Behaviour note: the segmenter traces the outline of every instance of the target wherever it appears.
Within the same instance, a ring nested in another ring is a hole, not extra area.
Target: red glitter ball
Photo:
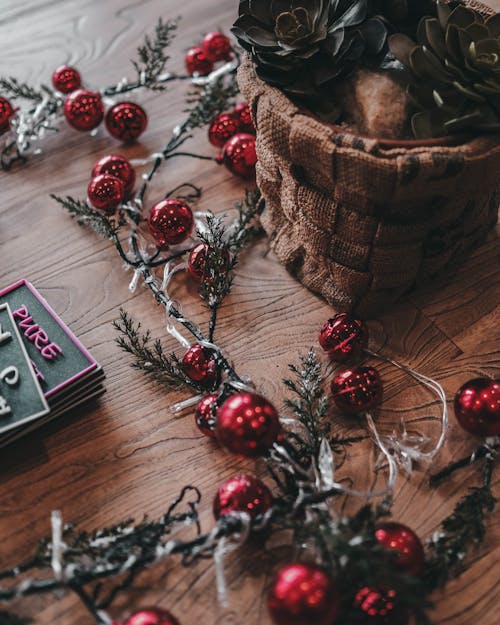
[[[196,74],[203,76],[210,74],[213,70],[213,62],[208,59],[202,47],[200,46],[195,46],[188,51],[185,58],[185,63],[188,74],[192,76]]]
[[[195,410],[195,422],[200,431],[206,436],[210,438],[215,438],[216,416],[216,405],[217,395],[213,394],[210,394],[201,399]]]
[[[124,625],[180,625],[178,620],[171,614],[167,611],[160,608],[144,608],[135,612],[125,621]]]
[[[268,596],[268,608],[273,622],[277,625],[333,625],[339,611],[340,601],[338,592],[333,581],[327,573],[320,568],[315,566],[302,564],[291,564],[279,570],[270,589]]]
[[[257,162],[256,148],[255,147],[256,141],[255,136],[244,133],[238,133],[226,142],[220,155],[216,160],[234,174],[244,178],[251,178],[255,176],[255,166]]]
[[[156,241],[158,247],[164,248],[169,245],[173,245],[181,243],[189,237],[194,227],[194,220],[192,212],[187,203],[180,199],[168,198],[158,202],[151,208],[148,220],[149,228]]]
[[[250,108],[248,104],[243,103],[236,106],[232,114],[238,121],[239,127],[239,132],[255,135],[256,131],[253,121]]]
[[[64,105],[64,114],[69,125],[79,131],[90,131],[96,128],[101,122],[104,116],[104,108],[100,94],[81,89],[71,93],[66,99]]]
[[[383,383],[377,370],[372,367],[359,367],[346,370],[334,377],[331,384],[332,394],[334,401],[338,408],[350,414],[356,414],[365,412],[380,405],[383,397]]]
[[[408,615],[398,607],[396,591],[389,589],[362,587],[356,594],[354,602],[355,607],[361,612],[364,625],[405,625],[408,621]]]
[[[56,90],[64,94],[68,94],[81,87],[81,77],[79,72],[73,67],[66,65],[64,65],[57,68],[52,75],[52,84]]]
[[[230,478],[220,486],[215,497],[213,505],[213,512],[216,519],[231,512],[244,512],[248,514],[253,518],[263,514],[269,510],[272,504],[272,496],[267,486],[259,479],[251,475],[244,475]]]
[[[5,97],[0,96],[0,134],[4,133],[9,129],[10,125],[10,119],[14,113],[14,109],[9,101]]]
[[[108,110],[105,120],[106,127],[109,133],[115,138],[125,142],[132,142],[139,138],[141,134],[145,131],[148,121],[147,115],[143,108],[134,102],[121,102],[116,104]]]
[[[222,33],[218,32],[210,32],[203,38],[202,48],[205,55],[208,60],[214,62],[230,60],[232,50],[231,43],[228,37]]]
[[[276,440],[281,430],[278,413],[272,404],[260,395],[245,392],[236,394],[227,399],[219,409],[217,417],[216,435],[220,443],[230,452],[252,458],[260,456],[270,449]]]
[[[104,211],[111,215],[124,200],[124,186],[122,181],[114,176],[107,174],[102,174],[92,179],[88,187],[88,197],[92,205],[96,208]]]
[[[136,177],[135,170],[127,159],[119,155],[107,155],[100,159],[94,166],[92,170],[92,177],[95,177],[101,174],[108,174],[120,179],[124,185],[125,199],[129,198],[133,191]]]
[[[376,530],[375,535],[379,543],[383,545],[386,549],[397,552],[397,556],[395,560],[396,566],[400,569],[414,576],[420,576],[423,572],[425,560],[424,550],[421,541],[414,531],[402,524],[395,522],[385,522],[378,525]]]
[[[500,381],[486,378],[476,378],[464,384],[455,395],[454,408],[456,419],[463,429],[472,434],[487,437],[500,435]]]
[[[319,337],[319,342],[324,351],[336,362],[344,362],[349,359],[358,357],[367,346],[368,342],[368,332],[366,327],[363,322],[347,313],[341,313],[326,322],[322,328]]]
[[[208,247],[206,243],[199,243],[190,252],[188,260],[188,271],[190,275],[195,281],[200,282],[204,278],[205,272],[206,254]],[[222,249],[218,264],[220,272],[226,272],[229,265],[229,253],[226,249]]]
[[[208,131],[209,142],[216,147],[222,148],[226,143],[226,142],[240,131],[239,123],[238,119],[229,113],[223,113],[212,121]]]
[[[199,344],[195,344],[188,349],[182,360],[182,370],[188,378],[206,388],[211,389],[215,388],[218,384],[220,378],[220,374],[216,360],[212,351],[205,347]]]

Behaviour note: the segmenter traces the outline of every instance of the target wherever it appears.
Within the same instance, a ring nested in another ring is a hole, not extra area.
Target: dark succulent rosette
[[[419,110],[412,118],[413,132],[417,138],[437,137],[463,131],[486,132],[500,132],[500,13],[486,18],[472,9],[462,5],[449,5],[443,2],[437,2],[437,17],[426,17],[421,20],[418,29],[416,42],[403,34],[394,34],[389,41],[390,50],[409,72],[411,82],[408,88],[408,94]]]
[[[371,8],[373,13],[381,16],[385,19],[391,32],[403,32],[411,36],[415,36],[420,19],[425,16],[435,15],[436,11],[436,0],[372,0]]]
[[[259,77],[293,95],[315,97],[329,90],[337,80],[349,74],[367,59],[374,59],[384,51],[387,37],[387,30],[384,20],[370,13],[368,0],[240,0],[239,15],[232,30],[242,47],[252,55]]]

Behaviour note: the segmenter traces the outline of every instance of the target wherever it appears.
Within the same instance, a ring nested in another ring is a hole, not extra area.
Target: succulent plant
[[[411,36],[415,36],[417,27],[419,22],[422,17],[435,14],[436,10],[436,0],[372,0],[372,12],[385,18],[389,26],[389,29],[396,32],[403,32]]]
[[[239,15],[232,30],[244,49],[251,53],[259,76],[268,83],[279,87],[288,93],[303,96],[317,96],[328,91],[338,79],[345,76],[358,67],[363,58],[376,56],[384,50],[387,37],[387,29],[383,20],[369,13],[369,0],[240,0]]]
[[[426,17],[421,20],[417,32],[417,42],[402,34],[392,35],[389,39],[390,50],[410,73],[411,81],[408,87],[408,95],[420,110],[413,116],[412,123],[413,132],[417,138],[436,137],[463,131],[486,132],[500,132],[500,13],[486,18],[472,9],[461,5],[453,7],[439,1],[437,5],[437,17]]]

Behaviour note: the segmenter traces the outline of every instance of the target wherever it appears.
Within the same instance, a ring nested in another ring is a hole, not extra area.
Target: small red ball
[[[349,414],[356,414],[365,412],[374,408],[381,404],[383,396],[383,383],[377,370],[372,367],[358,367],[346,370],[334,377],[331,384],[332,394],[334,401],[338,408]]]
[[[268,595],[268,608],[273,622],[277,625],[332,625],[336,619],[340,605],[340,600],[338,592],[333,581],[328,574],[319,567],[302,564],[291,564],[279,570],[273,582]]]
[[[202,47],[200,46],[195,46],[188,51],[185,58],[185,63],[188,74],[192,76],[195,75],[199,75],[204,76],[209,74],[214,70],[213,62],[208,59]]]
[[[251,178],[255,176],[255,166],[257,162],[257,158],[255,145],[256,141],[255,136],[243,133],[238,133],[226,142],[220,155],[216,160],[234,174],[244,178]]]
[[[104,211],[109,214],[112,214],[124,200],[124,186],[121,180],[113,176],[106,174],[101,174],[90,181],[88,188],[88,197],[91,204],[96,208]]]
[[[358,357],[367,346],[368,342],[368,332],[366,327],[363,322],[347,313],[341,313],[328,320],[321,329],[319,337],[319,342],[324,351],[329,355],[332,360],[342,363],[349,359]]]
[[[81,77],[79,72],[73,67],[66,65],[62,65],[55,70],[52,76],[52,84],[56,90],[64,94],[68,94],[81,87]]]
[[[10,125],[10,119],[14,113],[14,109],[9,101],[5,97],[0,96],[0,135],[4,133],[9,129]]]
[[[251,475],[244,475],[230,478],[219,487],[213,505],[213,512],[216,519],[232,512],[244,512],[254,518],[267,512],[272,505],[272,496],[267,486],[259,479]]]
[[[182,369],[186,376],[191,380],[206,388],[212,389],[216,387],[220,378],[220,374],[216,360],[212,351],[205,347],[199,344],[195,344],[188,349],[183,358],[182,363]]]
[[[79,131],[90,131],[96,128],[101,123],[104,116],[104,108],[100,93],[80,89],[71,93],[66,99],[64,105],[64,114],[69,125]]]
[[[189,237],[194,227],[194,218],[191,210],[187,203],[180,199],[168,198],[158,202],[151,208],[148,220],[149,228],[156,241],[158,247],[163,248],[169,245],[173,245],[181,243]]]
[[[281,428],[278,414],[274,406],[263,397],[252,393],[245,392],[236,394],[227,399],[219,409],[217,417],[216,435],[220,443],[230,452],[251,458],[261,456],[272,447],[280,432]]]
[[[240,129],[238,119],[229,113],[222,113],[213,120],[208,131],[209,142],[216,147],[222,148],[228,140],[238,133]]]
[[[135,171],[130,162],[125,158],[119,155],[107,155],[100,159],[94,166],[92,170],[92,177],[95,177],[101,174],[108,174],[120,179],[123,183],[124,187],[125,199],[129,198],[133,191],[136,177]]]
[[[458,391],[455,396],[454,407],[456,419],[464,430],[474,435],[490,437],[500,435],[500,381],[486,378],[476,378],[465,383]]]
[[[199,243],[190,252],[188,260],[188,271],[191,277],[197,282],[201,282],[205,276],[205,271],[206,255],[208,247],[206,243]],[[223,249],[217,262],[218,268],[221,272],[227,272],[229,265],[229,253],[227,249]]]
[[[145,608],[135,612],[125,621],[124,625],[180,625],[178,620],[171,614],[167,611],[160,608]]]
[[[143,108],[134,102],[121,102],[116,104],[108,110],[105,120],[106,127],[109,133],[115,138],[124,142],[132,142],[139,138],[141,134],[145,131],[148,121],[147,115]]]
[[[363,587],[356,593],[354,603],[355,606],[361,614],[363,625],[405,625],[408,621],[408,615],[405,611],[400,609],[397,602],[397,595],[396,591],[389,589]]]
[[[201,399],[195,410],[195,418],[196,424],[200,431],[206,436],[210,438],[215,438],[216,414],[217,409],[216,406],[217,395],[213,394],[210,394]]]
[[[232,114],[237,120],[239,125],[239,132],[255,135],[256,131],[253,121],[250,108],[248,104],[243,103],[236,106]]]
[[[420,576],[423,572],[425,561],[425,553],[421,541],[414,531],[402,524],[395,522],[386,522],[378,524],[375,535],[379,543],[389,550],[397,552],[397,556],[395,562],[398,568],[414,576]]]
[[[218,32],[209,32],[204,38],[202,44],[202,48],[205,55],[208,60],[214,62],[230,60],[232,48],[231,43],[228,37],[222,33]]]

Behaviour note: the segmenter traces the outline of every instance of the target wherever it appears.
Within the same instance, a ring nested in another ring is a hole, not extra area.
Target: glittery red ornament
[[[104,108],[100,94],[82,89],[80,89],[71,93],[66,99],[64,105],[64,114],[69,125],[79,131],[90,131],[96,128],[101,122],[104,116]]]
[[[214,70],[213,62],[208,59],[202,47],[200,46],[195,46],[186,53],[185,62],[186,68],[189,75],[199,75],[204,76],[209,74]]]
[[[363,322],[347,313],[341,313],[328,320],[321,329],[319,337],[319,342],[324,351],[336,362],[344,362],[347,360],[358,357],[367,346],[368,342],[368,332],[366,327]]]
[[[395,522],[386,522],[378,524],[375,535],[379,543],[383,545],[386,549],[397,552],[395,563],[397,567],[405,572],[415,576],[420,576],[424,570],[425,556],[423,547],[419,538],[413,530],[402,524]]]
[[[156,241],[158,247],[162,248],[181,243],[189,237],[194,227],[194,218],[192,212],[187,203],[182,200],[173,198],[168,198],[158,202],[151,208],[148,220],[149,228]]]
[[[81,77],[79,72],[73,67],[66,65],[64,65],[57,68],[52,75],[52,84],[56,90],[64,94],[68,94],[81,87]]]
[[[96,208],[104,211],[111,215],[124,200],[124,186],[121,180],[113,176],[106,174],[101,174],[90,181],[88,188],[88,197],[91,204]]]
[[[281,429],[278,413],[272,404],[263,397],[252,393],[245,392],[236,394],[227,399],[219,409],[217,417],[216,435],[220,443],[230,452],[252,458],[260,456],[270,449],[276,440]]]
[[[5,97],[0,96],[0,135],[7,131],[10,126],[10,119],[14,113],[14,109],[9,101]]]
[[[332,394],[334,401],[338,408],[350,414],[362,413],[379,406],[382,401],[383,395],[383,383],[377,370],[372,367],[357,367],[346,370],[334,377],[331,384]]]
[[[335,622],[340,604],[340,598],[333,581],[327,573],[320,568],[315,566],[302,564],[291,564],[279,570],[270,589],[268,596],[268,608],[273,622],[277,625],[331,625]]]
[[[354,604],[360,613],[360,620],[365,625],[405,625],[408,621],[408,617],[407,613],[399,608],[397,602],[397,595],[396,591],[389,589],[362,587],[356,594]]]
[[[251,475],[244,475],[230,478],[220,486],[215,497],[213,505],[214,518],[218,519],[222,516],[232,512],[244,512],[248,514],[253,518],[263,514],[269,510],[272,504],[272,496],[267,486],[259,479]]]
[[[190,252],[188,260],[188,271],[190,275],[195,281],[199,282],[204,278],[205,272],[206,255],[208,247],[206,243],[199,243]],[[221,250],[219,271],[227,271],[229,264],[229,253],[226,249]]]
[[[120,179],[124,185],[124,191],[126,200],[132,193],[134,188],[136,176],[135,171],[130,162],[122,156],[113,154],[105,156],[98,161],[94,166],[92,170],[92,177],[95,177],[101,174],[108,174]]]
[[[232,114],[237,120],[239,125],[239,132],[256,135],[256,132],[251,113],[249,105],[245,103],[243,103],[236,106]]]
[[[222,33],[218,32],[210,32],[203,38],[202,47],[203,51],[207,59],[212,62],[225,61],[230,60],[232,48],[229,38]]]
[[[200,431],[206,436],[210,438],[215,438],[216,416],[215,418],[217,394],[210,394],[201,399],[195,410],[195,418],[196,424]]]
[[[213,120],[208,131],[209,142],[216,147],[222,148],[230,138],[231,138],[239,132],[239,124],[238,119],[229,113],[222,113]]]
[[[116,104],[108,110],[105,120],[106,127],[109,133],[115,138],[125,142],[131,142],[137,139],[145,131],[148,121],[147,115],[143,108],[134,102],[121,102]]]
[[[167,611],[160,608],[144,608],[135,612],[127,619],[123,625],[180,625],[178,620],[171,614]]]
[[[476,378],[465,383],[458,391],[455,396],[454,405],[455,415],[457,420],[463,429],[472,434],[480,436],[495,436],[500,435],[500,381],[487,378]]]
[[[183,358],[182,363],[182,370],[188,378],[206,388],[211,389],[217,386],[220,378],[220,374],[216,360],[212,351],[205,347],[199,344],[195,344],[188,349]]]
[[[255,176],[255,167],[257,160],[255,145],[256,140],[254,135],[243,133],[238,133],[226,142],[221,153],[217,158],[218,163],[223,165],[234,174],[244,178],[251,178]]]

